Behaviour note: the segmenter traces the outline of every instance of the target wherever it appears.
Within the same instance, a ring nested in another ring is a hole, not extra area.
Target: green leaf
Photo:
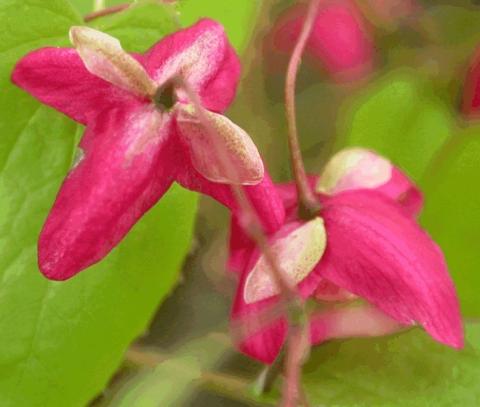
[[[360,338],[331,341],[313,348],[310,358],[304,367],[302,380],[307,398],[311,405],[329,407],[390,407],[399,406],[418,407],[433,406],[437,407],[466,406],[478,406],[480,401],[480,389],[477,384],[480,373],[480,323],[473,322],[466,325],[466,343],[464,349],[458,351],[436,342],[419,328],[391,336],[372,338]],[[270,405],[277,405],[274,401],[280,397],[280,382],[276,387],[271,393],[264,395],[257,395],[256,399]]]
[[[186,26],[194,23],[199,19],[205,17],[213,18],[223,24],[225,28],[230,41],[239,52],[242,52],[246,46],[255,26],[255,19],[259,12],[261,4],[261,0],[211,0],[207,1],[201,0],[180,0],[179,4],[180,18],[182,25]]]
[[[389,337],[363,338],[331,341],[322,345],[314,347],[308,362],[304,367],[302,380],[307,398],[312,405],[328,407],[374,407],[397,406],[420,407],[431,406],[448,407],[457,405],[468,406],[476,406],[480,400],[480,390],[477,385],[477,379],[480,372],[480,323],[470,323],[467,327],[467,336],[468,342],[463,350],[457,351],[435,342],[419,328]],[[274,400],[280,398],[280,391],[276,388],[269,394],[257,396],[257,400],[275,406]]]
[[[83,15],[88,14],[86,13],[92,12],[94,3],[94,0],[70,0],[70,3]]]
[[[120,39],[124,48],[131,52],[143,52],[165,35],[178,29],[174,8],[168,5],[162,6],[150,1],[145,1],[132,5],[128,10],[117,13],[93,20],[90,25],[102,31],[107,32],[115,37]]]
[[[480,324],[469,324],[467,334],[469,342],[463,350],[457,351],[437,343],[419,329],[392,337],[355,339],[330,342],[316,348],[304,370],[304,382],[310,402],[314,405],[345,407],[407,406],[412,407],[434,406],[438,407],[463,406],[475,406],[480,404],[480,388],[477,383],[480,372]]]
[[[336,146],[336,150],[348,146],[361,146],[371,148],[386,156],[406,171],[415,180],[419,181],[433,156],[449,137],[452,131],[453,123],[446,109],[433,95],[431,90],[409,70],[402,70],[390,74],[374,83],[353,100],[345,109],[339,120],[341,125],[339,129],[340,137]]]
[[[182,260],[189,247],[197,196],[176,186],[134,227],[127,237],[104,261],[66,282],[50,282],[41,276],[36,263],[36,239],[61,182],[72,162],[80,127],[59,113],[41,105],[28,95],[10,84],[9,77],[15,61],[31,49],[46,45],[65,45],[70,25],[81,23],[78,14],[63,0],[7,0],[0,4],[0,20],[9,24],[0,33],[0,83],[2,90],[0,97],[0,122],[2,137],[0,156],[0,332],[0,406],[83,406],[103,388],[122,360],[124,351],[132,340],[144,331],[158,304],[174,286]],[[138,48],[146,48],[172,28],[172,24],[162,27],[158,22],[165,21],[165,9],[160,6],[143,8],[139,7],[122,14],[112,30],[128,43],[135,35]],[[144,13],[145,23],[138,27],[134,24]],[[161,18],[154,23],[152,13]]]
[[[432,167],[425,181],[425,193],[427,198],[422,217],[422,222],[432,236],[441,246],[445,254],[461,300],[463,314],[474,316],[480,316],[480,298],[477,291],[480,286],[480,242],[478,235],[480,228],[480,195],[477,190],[480,171],[480,128],[476,127],[455,135],[455,139],[445,147],[444,152]]]

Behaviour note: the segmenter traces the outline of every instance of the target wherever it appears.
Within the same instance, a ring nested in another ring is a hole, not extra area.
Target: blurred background
[[[310,41],[297,81],[297,121],[307,172],[319,173],[329,156],[346,145],[369,147],[386,156],[413,178],[425,193],[426,205],[420,221],[444,251],[461,300],[463,314],[470,322],[480,318],[480,238],[480,195],[477,190],[480,172],[480,128],[476,119],[480,110],[480,57],[476,54],[480,41],[480,5],[475,0],[441,1],[417,0],[326,0],[322,7],[317,38]],[[225,269],[229,219],[227,211],[209,198],[200,198],[193,236],[178,280],[155,314],[145,333],[130,347],[120,367],[103,392],[91,402],[90,406],[227,406],[272,405],[278,393],[260,396],[255,392],[255,381],[262,370],[261,365],[239,354],[232,345],[228,330],[229,313],[236,280]],[[306,369],[306,382],[313,405],[374,406],[480,405],[479,372],[471,366],[480,364],[479,351],[480,331],[475,324],[466,353],[459,356],[468,365],[461,365],[456,355],[430,342],[426,337],[361,340],[333,343],[314,354]],[[226,114],[251,135],[263,155],[272,177],[277,181],[290,181],[283,93],[288,53],[295,38],[295,26],[302,17],[304,3],[284,0],[245,1],[185,0],[180,8],[182,24],[187,25],[206,15],[223,22],[242,59],[243,73],[236,100]],[[351,367],[357,357],[395,347],[411,354],[402,358],[408,365],[378,356],[375,361],[362,359],[359,370]],[[113,34],[119,30],[120,12],[114,21],[96,19],[97,27],[106,26]],[[71,0],[83,16],[92,11],[92,1]],[[146,48],[135,44],[141,33],[125,35],[125,49]],[[420,361],[425,345],[435,353],[431,360]],[[451,388],[451,394],[434,396],[445,387]],[[155,254],[145,254],[147,262],[155,263]],[[327,359],[340,354],[337,364]],[[362,375],[374,384],[361,383]],[[454,389],[457,378],[461,389]],[[110,1],[106,6],[122,3]],[[39,405],[61,405],[53,402]]]

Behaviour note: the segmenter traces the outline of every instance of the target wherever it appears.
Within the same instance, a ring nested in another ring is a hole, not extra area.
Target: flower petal
[[[322,276],[337,285],[367,300],[400,323],[407,325],[417,322],[422,325],[431,336],[441,342],[457,348],[463,346],[463,333],[458,301],[453,284],[448,274],[446,263],[440,250],[427,234],[395,204],[376,192],[370,191],[355,191],[342,193],[323,200],[323,207],[321,214],[325,221],[328,238],[327,248],[320,264]]]
[[[275,307],[280,305],[278,297],[272,297],[268,299],[251,304],[247,304],[244,299],[245,284],[247,276],[250,274],[251,268],[245,267],[238,286],[231,316],[231,323],[235,333],[240,333],[237,345],[241,351],[251,357],[268,364],[272,363],[278,355],[286,339],[288,329],[288,325],[286,317],[280,313],[279,318],[271,317],[270,319],[268,313],[274,313]],[[263,314],[267,312],[267,318],[262,318]],[[254,253],[253,256],[258,256],[258,253]]]
[[[314,298],[318,301],[329,302],[346,302],[351,301],[359,297],[325,279],[319,279],[317,284],[313,293]]]
[[[317,193],[333,195],[344,191],[360,189],[375,189],[386,196],[399,202],[411,215],[416,215],[420,211],[423,199],[420,191],[409,179],[388,160],[372,151],[363,148],[355,147],[341,150],[329,160],[324,168],[315,188]]]
[[[312,316],[310,322],[310,337],[312,344],[318,344],[330,339],[342,338],[382,336],[394,333],[402,330],[407,327],[391,318],[377,308],[368,304],[353,304],[345,306],[329,308]]]
[[[259,184],[251,186],[244,186],[243,189],[248,199],[256,213],[266,233],[271,233],[279,229],[283,224],[285,217],[284,209],[281,200],[276,192],[275,187],[268,173],[265,173],[265,175]],[[209,181],[198,173],[193,167],[191,163],[189,154],[184,154],[181,160],[187,164],[183,166],[177,166],[176,181],[181,185],[188,189],[210,196],[231,210],[234,216],[238,218],[244,216],[233,193],[230,185],[216,183]]]
[[[293,285],[295,285],[302,281],[313,269],[320,259],[325,249],[326,243],[326,235],[323,220],[319,217],[302,224],[295,223],[287,225],[275,236],[271,240],[271,250],[273,255],[277,258],[286,279]],[[247,304],[259,301],[279,294],[281,290],[275,279],[274,273],[271,268],[265,255],[261,254],[248,276],[245,284],[244,299]]]
[[[264,175],[264,167],[259,152],[250,137],[245,131],[221,114],[205,111],[205,115],[209,125],[215,133],[209,131],[196,115],[192,106],[177,104],[177,125],[181,138],[189,149],[193,165],[197,171],[210,181],[221,183],[249,185],[259,184]],[[224,168],[226,163],[231,168]]]
[[[473,54],[470,62],[466,77],[464,82],[464,86],[461,110],[464,115],[467,119],[478,119],[480,115],[480,48],[477,48]]]
[[[229,256],[227,260],[227,268],[233,272],[240,273],[244,268],[255,245],[244,231],[237,217],[232,216],[230,226]]]
[[[103,258],[124,236],[134,224],[164,193],[172,183],[171,149],[168,137],[172,129],[171,119],[160,115],[153,107],[138,104],[135,108],[112,110],[99,117],[96,124],[88,127],[80,145],[84,153],[84,157],[69,173],[63,184],[41,233],[39,241],[39,263],[41,271],[49,278],[57,280],[68,279],[83,269]]]
[[[75,26],[70,29],[70,40],[78,52],[87,69],[93,74],[121,88],[140,96],[151,97],[155,94],[157,86],[154,81],[150,78],[141,64],[134,58],[122,49],[119,40],[107,34],[89,27]]]
[[[340,79],[356,79],[363,76],[371,70],[373,57],[373,48],[370,34],[363,23],[363,17],[354,4],[348,0],[326,1],[320,8],[315,20],[306,50],[308,54],[321,63],[329,73],[337,78],[341,75]],[[273,42],[275,47],[282,52],[291,52],[301,30],[306,11],[306,6],[300,5],[291,8],[280,18],[273,35]]]
[[[287,212],[291,212],[292,218],[297,218],[297,205],[298,201],[297,196],[297,190],[296,186],[294,182],[289,182],[283,183],[276,184],[276,189],[282,200],[284,205]],[[307,175],[307,180],[309,184],[311,189],[314,190],[319,178],[317,175]]]
[[[148,72],[158,85],[162,85],[174,76],[181,74],[199,94],[205,109],[222,113],[231,102],[235,94],[240,72],[240,63],[234,50],[229,44],[222,26],[218,23],[209,19],[203,19],[190,27],[167,36],[151,48],[146,55],[146,68]],[[187,101],[186,97],[180,95],[180,101]]]
[[[28,54],[17,63],[12,75],[12,81],[44,103],[49,105],[81,123],[86,124],[89,117],[95,116],[101,111],[134,102],[133,95],[116,87],[100,78],[88,72],[75,49],[65,48],[42,48]]]
[[[344,149],[335,154],[327,163],[323,170],[316,187],[316,192],[327,194],[335,194],[346,190],[361,189],[374,189],[388,182],[392,176],[393,165],[386,159],[366,149],[356,147]]]
[[[405,212],[411,216],[418,216],[423,206],[423,195],[419,188],[404,174],[401,171],[394,167],[390,181],[376,189],[376,191],[387,197],[395,200],[402,207]]]

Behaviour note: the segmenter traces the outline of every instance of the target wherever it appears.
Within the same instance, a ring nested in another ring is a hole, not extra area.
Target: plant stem
[[[244,228],[247,233],[264,255],[269,265],[272,277],[280,288],[282,301],[288,308],[287,317],[291,325],[290,314],[306,316],[305,305],[297,293],[296,285],[292,285],[285,276],[277,259],[270,247],[263,231],[255,209],[251,204],[241,185],[232,184],[231,187],[240,209],[248,221]],[[301,384],[301,371],[305,354],[308,353],[310,344],[308,330],[308,323],[298,324],[295,320],[292,325],[292,334],[299,330],[301,334],[301,344],[295,334],[289,336],[286,359],[287,365],[286,385],[282,395],[282,405],[286,407],[294,407],[298,404],[292,404],[299,400]],[[231,179],[236,179],[235,175],[236,170],[228,159],[223,146],[216,141],[216,132],[209,120],[197,94],[183,77],[177,78],[179,84],[185,91],[194,107],[198,118],[211,138],[223,171]]]
[[[288,128],[288,140],[292,170],[295,180],[299,205],[299,214],[302,218],[314,216],[318,212],[319,206],[318,202],[313,193],[308,182],[300,148],[296,119],[295,93],[297,72],[301,63],[301,59],[313,26],[320,0],[311,0],[301,32],[298,38],[289,61],[286,77],[285,86],[285,105]]]
[[[288,346],[284,368],[285,378],[283,388],[283,392],[282,407],[295,407],[301,404],[309,405],[303,393],[301,382],[301,376],[303,363],[307,359],[310,349],[310,339],[309,326],[308,322],[300,325],[294,325],[290,326],[291,331],[289,338]]]
[[[204,371],[201,375],[201,385],[205,388],[227,397],[233,400],[248,403],[248,405],[259,406],[264,406],[265,404],[255,399],[253,395],[250,396],[250,384],[246,381],[240,378],[222,373],[208,372]]]
[[[282,370],[285,360],[285,353],[282,351],[271,365],[265,367],[262,371],[260,375],[257,380],[259,390],[262,394],[269,393],[272,389],[274,384]]]
[[[249,389],[250,385],[248,381],[238,377],[223,373],[208,371],[202,371],[198,383],[203,389],[212,391],[234,400],[245,402],[251,405],[262,406],[266,404],[257,401],[250,393]],[[168,360],[172,360],[173,355],[162,353],[158,350],[146,349],[136,346],[132,346],[127,352],[126,359],[131,363],[137,366],[152,368],[156,367],[163,362]],[[189,368],[181,364],[178,368]]]
[[[102,17],[119,12],[120,12],[127,9],[130,5],[129,3],[126,3],[118,5],[109,7],[97,10],[93,12],[86,15],[85,14],[84,20],[85,22],[89,22],[97,18]]]
[[[246,194],[242,185],[230,184],[231,188],[242,214],[241,219],[246,223],[243,225],[246,232],[259,248],[264,255],[270,267],[273,279],[281,289],[281,293],[286,300],[292,300],[298,297],[295,285],[292,285],[283,273],[276,257],[273,253],[269,245],[266,237],[262,229],[261,224],[255,209],[250,202]],[[184,89],[194,107],[198,118],[207,132],[211,137],[217,158],[219,159],[222,170],[230,179],[236,179],[236,170],[228,159],[225,151],[223,145],[217,142],[216,131],[212,125],[204,109],[198,96],[189,83],[184,78],[179,76],[175,79],[179,85]]]

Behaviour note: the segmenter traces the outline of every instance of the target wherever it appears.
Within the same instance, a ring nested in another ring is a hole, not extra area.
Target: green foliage
[[[0,32],[1,49],[0,84],[2,88],[0,103],[0,119],[2,134],[0,158],[0,240],[1,244],[0,271],[0,349],[0,406],[82,406],[102,390],[121,361],[125,349],[133,339],[143,332],[160,301],[174,286],[182,260],[188,249],[196,205],[196,195],[175,187],[134,228],[125,240],[105,260],[67,282],[51,282],[42,277],[36,266],[36,242],[38,234],[60,184],[70,166],[81,129],[67,118],[38,102],[9,83],[9,77],[15,61],[30,50],[41,46],[66,44],[69,26],[81,23],[80,16],[63,0],[9,0],[0,4],[0,21],[10,24]],[[157,22],[167,21],[166,12],[161,6],[136,7],[105,23],[106,28],[130,45],[136,37],[137,48],[145,48],[174,27],[171,23],[162,25]]]
[[[84,15],[93,11],[95,0],[70,0],[70,3],[73,4],[76,9]],[[105,7],[108,7],[126,3],[133,2],[133,0],[104,0]]]
[[[184,26],[192,24],[202,17],[208,17],[216,20],[223,24],[225,28],[230,41],[239,52],[243,51],[252,32],[255,26],[255,17],[259,10],[261,4],[261,0],[212,0],[208,1],[200,0],[180,0],[179,4],[180,20]]]
[[[441,407],[460,406],[475,406],[480,404],[480,389],[477,384],[480,373],[480,324],[472,324],[468,326],[467,335],[469,341],[464,350],[456,351],[435,342],[419,329],[391,337],[346,340],[330,342],[316,348],[305,368],[304,381],[310,402],[314,405],[322,405],[340,407],[354,407],[401,406],[415,407],[436,406]]]
[[[175,18],[175,13],[174,8],[166,5],[162,7],[150,1],[144,1],[133,5],[127,10],[100,18],[93,20],[90,25],[102,31],[107,32],[117,38],[121,39],[122,45],[126,50],[133,52],[143,52],[165,35],[178,29],[178,24]]]
[[[342,126],[339,130],[340,138],[337,144],[337,149],[347,146],[361,146],[371,148],[386,156],[402,168],[417,181],[420,180],[433,156],[449,137],[453,129],[453,122],[443,105],[434,98],[433,94],[424,83],[409,70],[403,70],[389,74],[371,85],[345,109],[339,120]]]
[[[480,316],[480,298],[477,291],[480,286],[480,242],[478,235],[480,228],[480,195],[477,189],[480,170],[480,128],[476,127],[461,132],[445,147],[444,152],[432,167],[425,184],[425,192],[428,197],[422,218],[422,222],[442,248],[445,254],[461,300],[463,313],[472,316]]]

